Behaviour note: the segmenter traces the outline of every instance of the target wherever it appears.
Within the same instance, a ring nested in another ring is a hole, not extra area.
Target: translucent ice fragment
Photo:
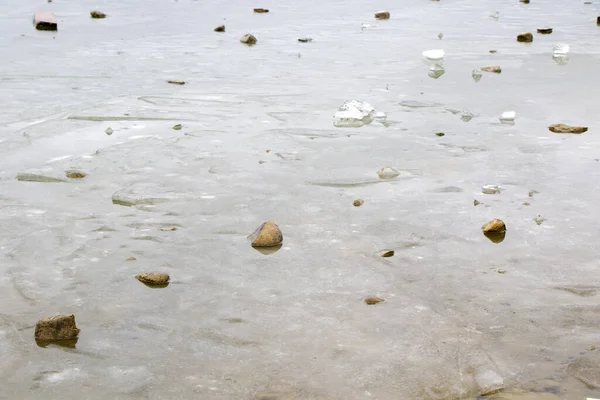
[[[360,127],[371,123],[376,114],[374,108],[368,103],[360,101],[352,100],[351,101],[347,101],[335,112],[333,125],[337,127]]]

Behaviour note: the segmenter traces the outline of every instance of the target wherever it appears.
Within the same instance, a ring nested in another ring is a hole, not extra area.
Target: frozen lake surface
[[[600,4],[573,0],[491,1],[442,0],[322,1],[125,1],[5,0],[0,3],[0,225],[0,398],[5,399],[298,399],[469,399],[504,388],[504,399],[543,400],[600,397],[600,364],[595,350],[600,344],[600,285],[598,236],[600,164],[599,118]],[[32,333],[39,318],[74,313],[81,332],[75,348],[36,346]],[[333,126],[333,114],[347,100],[367,101],[379,115],[368,125],[349,128]],[[252,249],[246,237],[265,220],[275,221],[284,233],[283,247],[270,255]],[[37,32],[31,22],[35,10],[51,10],[58,18],[58,32]],[[135,280],[135,274],[153,271],[170,273],[171,284],[154,290]],[[483,235],[480,226],[497,217],[508,226],[504,241],[495,244]],[[551,133],[549,124],[587,125],[588,132],[578,135]],[[474,68],[499,64],[502,73],[482,72],[478,82],[472,75]],[[423,51],[444,49],[443,62],[426,61]],[[569,44],[568,58],[553,59],[554,47]],[[399,176],[382,180],[376,172],[389,165]],[[259,41],[249,48],[238,41],[247,32]],[[516,35],[532,31],[533,43],[518,43]],[[88,174],[78,181],[64,176],[70,169]],[[375,11],[389,10],[390,20],[375,20]],[[107,19],[90,19],[90,10],[105,11]],[[386,300],[376,305],[364,304],[369,295]],[[268,7],[270,13],[254,14],[252,7]],[[514,124],[498,118],[513,111]],[[392,258],[379,256],[386,248],[396,251]],[[553,27],[552,35],[536,34],[543,27]],[[17,181],[18,175],[25,178],[60,182]],[[167,80],[184,80],[186,85],[168,85]],[[227,26],[224,33],[212,32],[220,24]]]

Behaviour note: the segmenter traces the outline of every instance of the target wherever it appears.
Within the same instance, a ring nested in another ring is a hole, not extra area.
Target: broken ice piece
[[[516,116],[516,112],[514,111],[504,111],[499,118],[501,122],[505,124],[509,124],[514,123],[515,118]]]
[[[481,190],[483,194],[496,194],[500,193],[500,189],[499,186],[495,185],[484,185]]]
[[[568,64],[569,60],[569,56],[565,54],[553,54],[553,61],[558,65],[564,65]]]
[[[475,68],[472,72],[472,77],[475,82],[479,82],[481,79],[483,75],[481,69],[479,68]]]
[[[570,50],[570,46],[567,44],[563,43],[559,43],[555,45],[553,49],[553,54],[556,56],[562,55],[566,55],[568,54]]]
[[[436,49],[432,50],[423,51],[422,56],[429,60],[441,60],[443,59],[445,54],[443,50],[441,49]]]
[[[442,76],[445,72],[445,68],[441,64],[437,63],[429,67],[429,69],[428,76],[432,78],[437,79]]]
[[[386,166],[377,171],[377,175],[378,175],[380,179],[391,179],[397,177],[400,173],[392,167]]]
[[[474,116],[471,112],[464,110],[461,115],[461,120],[464,120],[462,121],[467,122],[471,120]]]
[[[352,100],[351,101],[347,101],[335,112],[333,125],[336,127],[360,127],[371,123],[376,114],[374,108],[368,103],[360,101]]]
[[[370,24],[364,23],[363,24],[362,22],[361,27],[362,30],[370,28]]]

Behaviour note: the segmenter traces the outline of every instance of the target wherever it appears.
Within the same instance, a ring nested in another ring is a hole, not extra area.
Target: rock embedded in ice
[[[106,18],[106,14],[100,11],[91,11],[90,14],[91,18],[94,19],[102,19]]]
[[[538,28],[537,31],[537,33],[542,34],[550,34],[554,31],[553,30],[552,28]]]
[[[437,63],[429,67],[429,69],[428,76],[432,78],[437,79],[443,75],[446,72],[444,67],[440,64]]]
[[[501,73],[501,67],[497,65],[488,65],[490,66],[486,66],[480,67],[481,72],[482,71],[494,73]]]
[[[372,296],[365,298],[365,300],[364,300],[367,305],[375,305],[379,303],[384,302],[385,300],[379,297],[373,296]]]
[[[268,221],[258,227],[248,238],[251,242],[252,247],[260,248],[263,247],[271,247],[280,246],[283,240],[283,236],[281,230],[274,222]]]
[[[113,134],[114,130],[113,129],[109,127],[109,129],[108,127],[105,131],[106,135],[110,135],[109,136]]]
[[[516,116],[516,112],[514,111],[504,111],[499,118],[501,122],[506,124],[510,124],[514,123]]]
[[[391,179],[396,177],[400,175],[400,173],[392,167],[386,166],[377,171],[377,175],[382,179]]]
[[[87,174],[81,171],[75,170],[69,170],[65,172],[66,177],[70,179],[82,179],[86,177],[88,175]]]
[[[170,279],[169,275],[165,273],[155,272],[151,272],[149,273],[140,273],[136,275],[136,279],[143,283],[147,285],[154,286],[164,286],[168,284]]]
[[[351,101],[347,101],[335,112],[333,125],[336,127],[361,127],[372,122],[376,114],[375,109],[368,103],[360,101],[352,100]]]
[[[500,193],[500,189],[499,186],[495,185],[484,185],[481,190],[483,194],[496,194]]]
[[[432,50],[423,51],[422,56],[429,60],[441,60],[443,59],[445,54],[443,49],[434,49]]]

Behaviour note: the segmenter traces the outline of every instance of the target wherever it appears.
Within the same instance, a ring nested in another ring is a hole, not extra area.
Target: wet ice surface
[[[41,3],[29,1],[0,3],[0,54],[4,57],[0,87],[4,100],[0,125],[0,381],[6,398],[74,398],[84,391],[89,398],[252,398],[256,392],[278,393],[281,399],[466,399],[500,385],[537,391],[554,390],[566,399],[600,396],[564,371],[567,363],[598,344],[597,247],[598,190],[597,85],[591,84],[600,60],[600,31],[594,22],[599,6],[555,1],[530,3],[482,1],[379,3],[393,18],[376,22],[372,9],[359,2],[269,3],[270,14],[256,15],[240,0],[221,7],[203,2],[105,2],[105,20],[91,20],[88,13],[99,5],[89,1],[43,4],[58,15],[59,33],[34,31],[30,15]],[[59,313],[74,313],[82,333],[75,349],[36,346],[32,336],[36,320]],[[348,99],[364,100],[387,114],[386,121],[348,130],[331,126],[332,114]],[[275,221],[283,231],[284,247],[269,256],[252,249],[245,237],[266,220]],[[423,73],[423,51],[439,47],[439,31],[444,31],[444,76],[436,81]],[[134,279],[137,273],[154,270],[170,274],[172,283],[165,289],[150,289]],[[481,234],[481,224],[498,217],[507,223],[506,240],[496,245]],[[553,35],[536,36],[532,44],[516,43],[516,33],[546,25],[556,27]],[[583,135],[556,135],[546,127],[557,122],[590,127]],[[569,64],[557,65],[552,59],[555,43],[570,43]],[[502,74],[488,74],[476,84],[470,74],[476,67],[501,64]],[[388,164],[401,172],[397,178],[383,181],[374,173]],[[519,117],[515,127],[500,123],[497,115],[513,109]],[[251,31],[259,40],[252,49],[239,44],[239,37]],[[17,174],[29,174],[68,182],[18,181]],[[65,171],[75,169],[89,174],[82,180],[66,179]],[[491,183],[503,189],[494,196],[482,194],[480,188]],[[386,300],[370,307],[362,301],[369,295]],[[304,34],[316,39],[309,47],[296,41]],[[395,250],[394,258],[378,257],[382,248]],[[227,24],[227,33],[211,32],[220,23]],[[186,80],[183,86],[166,84],[169,79]],[[357,197],[366,200],[362,208],[351,205]],[[162,226],[177,226],[177,231],[160,231]],[[546,220],[539,226],[533,219],[540,214]],[[474,119],[462,122],[463,109]]]

